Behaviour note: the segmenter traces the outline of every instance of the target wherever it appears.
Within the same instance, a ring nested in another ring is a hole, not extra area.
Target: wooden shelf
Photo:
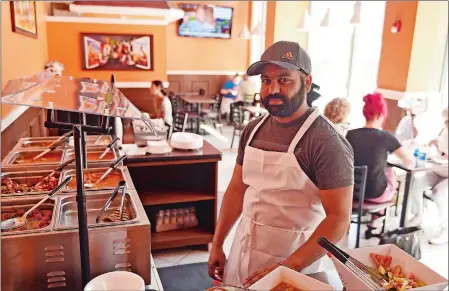
[[[153,250],[179,247],[189,245],[199,245],[211,243],[213,238],[213,233],[211,233],[201,229],[200,227],[196,227],[198,228],[193,228],[176,230],[151,234],[152,238],[151,243],[151,247]]]
[[[138,194],[143,205],[146,206],[157,205],[178,203],[189,202],[202,201],[211,200],[215,200],[216,198],[214,195],[202,193],[188,192],[139,192]]]

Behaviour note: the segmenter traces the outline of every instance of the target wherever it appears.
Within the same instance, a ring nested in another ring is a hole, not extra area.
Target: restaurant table
[[[198,117],[200,117],[201,115],[202,105],[205,104],[214,104],[216,101],[213,99],[197,95],[181,95],[180,98],[183,102],[191,104],[198,104],[197,109]],[[198,118],[196,120],[197,125],[196,130],[199,135],[200,129],[200,119]]]
[[[421,167],[413,168],[411,169],[406,167],[398,160],[389,156],[388,162],[387,160],[389,166],[398,168],[406,172],[406,175],[404,191],[400,221],[400,227],[404,227],[408,208],[409,204],[409,198],[411,190],[413,186],[414,175],[419,172],[427,172],[444,169],[448,169],[448,164],[441,163],[437,163],[430,160],[426,162],[425,166]]]

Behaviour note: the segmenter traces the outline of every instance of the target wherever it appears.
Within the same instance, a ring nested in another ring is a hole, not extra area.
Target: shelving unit
[[[126,162],[132,179],[151,224],[151,249],[165,249],[193,245],[204,245],[212,242],[217,215],[217,193],[218,163],[221,159],[221,152],[205,141],[203,148],[197,151],[183,151],[173,150],[170,154],[162,155],[129,156]],[[183,208],[195,206],[198,220],[198,226],[194,228],[182,229],[155,233],[155,226],[156,213],[160,210]]]

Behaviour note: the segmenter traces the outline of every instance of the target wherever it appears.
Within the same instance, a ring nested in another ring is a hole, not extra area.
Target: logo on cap
[[[288,52],[286,53],[280,58],[285,59],[292,60],[293,58],[293,56],[291,52]]]

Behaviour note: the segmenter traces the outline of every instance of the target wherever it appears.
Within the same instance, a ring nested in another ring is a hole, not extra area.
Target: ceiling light
[[[330,8],[327,8],[327,11],[320,25],[322,27],[328,27],[330,23]]]
[[[361,9],[361,1],[356,1],[354,5],[354,13],[351,19],[350,23],[353,24],[358,24],[360,23]]]
[[[264,35],[264,31],[263,31],[261,22],[259,22],[253,30],[251,34],[254,35],[262,36]]]
[[[240,40],[241,39],[245,39],[246,40],[251,39],[251,34],[247,25],[245,23],[244,26],[239,35]]]
[[[310,30],[311,22],[312,20],[308,9],[305,10],[305,11],[298,27],[296,30],[299,31],[308,31]]]

